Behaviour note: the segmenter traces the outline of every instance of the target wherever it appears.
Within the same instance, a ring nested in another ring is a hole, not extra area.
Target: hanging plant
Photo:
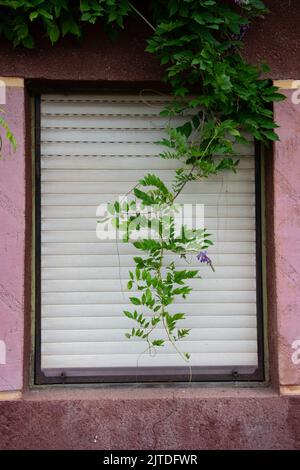
[[[213,270],[213,263],[206,251],[213,242],[205,229],[190,229],[183,225],[179,231],[175,231],[176,200],[188,182],[199,181],[224,171],[236,171],[238,160],[236,143],[249,144],[253,137],[263,143],[277,140],[276,128],[271,107],[272,103],[284,99],[267,79],[261,79],[261,74],[269,71],[266,65],[256,66],[247,63],[242,54],[243,40],[253,18],[261,18],[268,12],[261,0],[155,0],[148,3],[147,13],[140,11],[138,3],[125,0],[83,0],[79,2],[67,2],[63,0],[40,1],[7,0],[0,3],[0,31],[16,45],[34,47],[34,38],[31,32],[31,23],[40,23],[53,43],[66,34],[81,36],[83,23],[101,21],[106,26],[123,27],[124,16],[132,14],[147,24],[151,33],[146,50],[159,60],[165,71],[164,79],[171,87],[174,100],[161,114],[172,117],[187,115],[185,125],[168,129],[168,137],[161,142],[166,148],[160,157],[176,159],[181,163],[170,189],[157,175],[148,174],[136,184],[132,191],[133,200],[110,204],[110,220],[123,235],[123,240],[134,245],[142,254],[134,258],[135,268],[129,274],[128,290],[135,289],[139,294],[130,298],[132,309],[123,313],[137,324],[126,336],[145,340],[150,350],[160,347],[168,340],[187,362],[190,354],[180,351],[176,343],[189,334],[189,330],[180,326],[185,317],[185,312],[170,314],[169,307],[179,297],[187,299],[192,290],[187,281],[199,278],[197,270],[178,270],[174,262],[166,263],[166,254],[174,254],[184,258],[193,253],[200,263],[207,263]],[[133,230],[141,233],[149,226],[152,231],[152,238],[132,239]],[[162,336],[158,335],[162,328],[166,333]]]
[[[137,337],[146,341],[150,352],[169,341],[184,360],[189,361],[189,352],[181,352],[176,343],[187,336],[190,330],[181,326],[186,316],[182,309],[171,315],[169,308],[179,296],[186,299],[192,290],[188,281],[200,278],[197,270],[177,269],[174,261],[166,263],[167,255],[173,254],[185,259],[191,254],[196,255],[199,262],[208,264],[213,270],[213,263],[205,250],[213,243],[205,229],[190,229],[182,224],[179,235],[175,229],[176,209],[174,202],[189,181],[200,181],[225,170],[235,172],[239,161],[235,148],[236,143],[250,144],[252,136],[263,143],[278,139],[270,103],[282,99],[276,88],[270,85],[268,80],[260,80],[260,74],[268,70],[266,66],[256,67],[247,63],[240,53],[243,38],[248,29],[251,17],[267,12],[261,1],[235,1],[242,11],[237,12],[224,3],[211,0],[197,1],[180,1],[159,2],[154,9],[155,27],[147,20],[155,33],[148,41],[147,51],[156,55],[165,69],[165,81],[172,86],[174,101],[161,113],[168,116],[193,115],[182,126],[168,130],[169,137],[161,142],[167,149],[159,156],[179,160],[182,166],[178,169],[171,190],[157,175],[149,174],[139,181],[133,190],[134,201],[111,205],[112,223],[123,234],[123,241],[132,242],[135,248],[141,251],[141,255],[134,257],[135,269],[129,272],[128,288],[138,292],[139,296],[129,297],[133,308],[123,314],[137,323],[126,335],[129,339]],[[150,238],[131,239],[132,231],[144,230],[149,227],[153,233]]]

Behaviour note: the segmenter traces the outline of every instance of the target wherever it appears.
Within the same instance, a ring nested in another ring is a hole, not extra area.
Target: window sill
[[[22,394],[22,400],[29,401],[66,401],[85,400],[89,401],[102,400],[153,400],[157,399],[164,400],[182,399],[195,400],[224,399],[266,399],[278,397],[279,394],[277,390],[265,384],[260,383],[244,384],[207,384],[206,383],[189,385],[183,384],[177,384],[172,386],[164,384],[157,385],[157,384],[148,385],[140,384],[116,386],[115,385],[97,386],[76,386],[72,385],[46,386],[37,386],[27,391]]]

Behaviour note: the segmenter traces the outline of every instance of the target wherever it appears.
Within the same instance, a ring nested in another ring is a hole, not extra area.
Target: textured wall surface
[[[87,28],[81,42],[69,37],[58,43],[53,47],[41,34],[38,41],[39,47],[32,50],[28,50],[21,48],[14,49],[11,45],[2,40],[0,46],[0,74],[8,76],[20,76],[31,79],[110,81],[155,81],[161,79],[161,69],[149,53],[144,52],[147,37],[151,34],[150,28],[139,19],[128,21],[124,30],[120,32],[117,40],[113,42],[101,31],[101,26]],[[268,62],[272,69],[271,78],[293,78],[300,75],[300,52],[299,31],[300,15],[299,0],[265,0],[271,10],[271,14],[264,20],[257,20],[251,27],[246,39],[245,55],[254,63]]]
[[[245,56],[253,63],[267,62],[271,69],[270,76],[274,79],[292,79],[296,76],[300,77],[300,63],[299,59],[300,55],[299,27],[300,19],[300,9],[299,0],[263,0],[270,10],[270,14],[267,15],[264,20],[258,20],[252,25],[246,40]]]
[[[125,389],[121,391],[114,390],[104,391],[72,391],[33,394],[22,401],[0,402],[0,449],[157,449],[300,449],[300,400],[285,398],[280,398],[271,392],[258,390],[254,391],[238,390],[173,390],[168,389],[144,390]]]
[[[5,110],[5,118],[9,124],[18,142],[18,149],[14,154],[5,141],[1,152],[3,156],[0,161],[0,341],[5,345],[6,353],[6,358],[0,366],[0,390],[14,390],[22,388],[23,353],[23,344],[24,334],[23,330],[24,316],[24,251],[25,229],[25,167],[24,142],[25,138],[24,127],[24,91],[23,80],[12,80],[6,87],[6,104],[0,104],[1,108]]]
[[[275,119],[281,127],[278,131],[281,140],[275,144],[274,165],[274,221],[275,243],[276,286],[279,351],[279,366],[280,384],[285,385],[291,385],[300,384],[300,159],[300,104],[293,104],[292,97],[298,98],[300,93],[296,91],[286,91],[287,99],[275,105]]]
[[[121,31],[116,41],[112,41],[101,29],[101,25],[85,29],[83,38],[80,42],[73,38],[66,38],[53,47],[40,33],[39,47],[31,50],[20,48],[13,49],[11,45],[2,41],[0,47],[0,70],[2,75],[13,76],[20,76],[31,79],[105,81],[118,81],[122,82],[135,81],[159,81],[162,75],[159,64],[149,53],[145,53],[146,39],[149,34],[149,28],[145,28],[143,24],[134,20],[129,20],[125,29]]]

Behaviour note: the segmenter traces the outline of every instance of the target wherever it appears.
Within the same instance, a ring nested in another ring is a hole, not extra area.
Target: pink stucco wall
[[[0,169],[0,341],[4,342],[6,347],[6,364],[0,364],[0,390],[17,390],[22,388],[23,353],[24,293],[24,251],[25,229],[25,162],[24,139],[25,135],[24,128],[24,88],[19,81],[18,86],[6,86],[6,105],[0,104],[0,108],[5,109],[5,118],[9,124],[18,142],[18,150],[14,153],[4,140],[1,152]],[[2,129],[0,135],[4,135]]]
[[[293,104],[292,99],[293,91],[286,91],[287,99],[275,105],[275,118],[280,126],[279,133],[281,141],[275,144],[274,167],[274,213],[275,251],[277,311],[279,354],[279,373],[281,385],[295,385],[300,384],[300,104]]]

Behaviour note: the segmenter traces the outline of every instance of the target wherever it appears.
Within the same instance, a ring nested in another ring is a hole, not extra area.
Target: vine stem
[[[165,319],[166,318],[162,317],[163,324],[167,334],[169,340],[172,345],[177,352],[182,358],[184,361],[188,363],[189,361],[180,350],[177,346],[175,342],[170,334],[169,330],[166,324]]]
[[[195,165],[193,165],[187,177],[187,178],[175,194],[172,201],[173,203],[175,200],[179,195],[189,180],[189,178],[192,174],[195,168]]]
[[[199,143],[201,143],[202,139],[203,131],[206,114],[204,110],[202,110],[202,116],[201,121],[197,129],[200,127],[199,136]],[[178,196],[181,192],[189,180],[190,179],[187,179],[182,185],[179,189],[175,194],[173,198],[173,203]],[[195,168],[195,164],[194,164],[191,169],[188,175],[188,178],[191,176]]]
[[[168,338],[170,342],[176,351],[184,361],[188,363],[189,361],[180,350],[175,343],[175,342],[170,334],[170,333],[165,321],[164,310],[164,306],[162,305],[160,316],[161,316],[163,325],[166,332]],[[160,235],[161,246],[160,255],[160,261],[159,266],[157,270],[157,275],[160,281],[162,281],[162,277],[161,273],[163,256],[164,256],[163,241],[161,234]]]
[[[128,2],[129,5],[133,11],[135,11],[136,14],[141,17],[152,30],[155,31],[156,29],[142,13],[133,6],[131,2]]]

